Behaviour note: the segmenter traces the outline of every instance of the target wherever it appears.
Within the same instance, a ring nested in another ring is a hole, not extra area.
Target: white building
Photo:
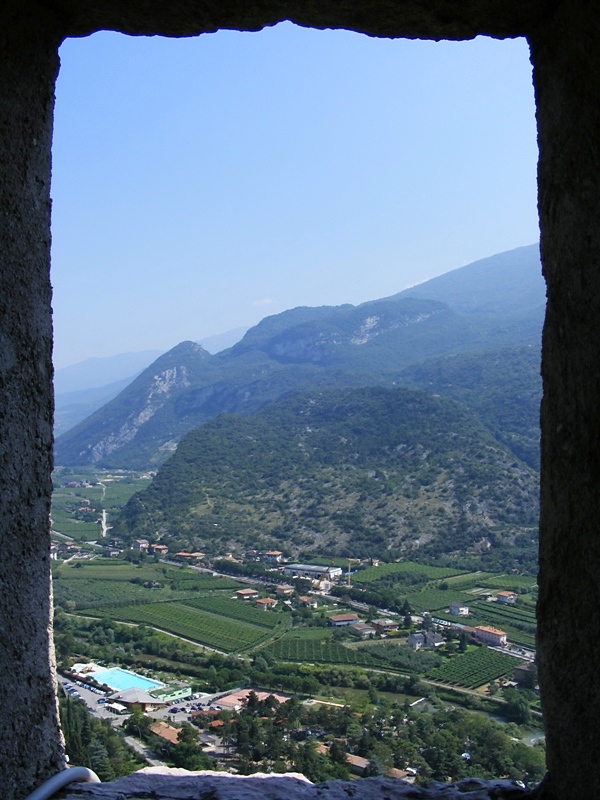
[[[449,613],[456,616],[469,616],[469,609],[467,605],[458,601],[454,601],[449,604]]]
[[[342,576],[342,567],[299,564],[289,564],[284,567],[284,575],[294,577],[304,577],[314,581],[324,580],[323,579],[332,581],[339,580]]]
[[[507,645],[507,634],[503,631],[490,626],[481,626],[474,628],[474,635],[476,639],[487,644],[503,647]]]

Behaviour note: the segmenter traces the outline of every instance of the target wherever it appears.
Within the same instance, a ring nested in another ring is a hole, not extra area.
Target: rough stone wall
[[[538,624],[538,652],[543,706],[547,729],[549,784],[557,797],[598,797],[600,791],[600,703],[598,687],[600,587],[600,155],[600,16],[590,3],[561,4],[530,37],[536,92],[539,148],[539,205],[542,228],[541,248],[548,298],[543,344],[542,458]]]
[[[100,29],[109,29],[135,34],[159,34],[173,36],[186,36],[223,29],[257,30],[284,20],[315,28],[345,28],[375,36],[436,39],[469,39],[479,34],[486,34],[498,37],[511,37],[523,35],[548,13],[549,0],[315,0],[264,0],[248,4],[240,0],[183,0],[167,4],[159,0],[55,0],[55,6],[61,9],[67,36],[81,36]]]
[[[227,773],[206,771],[193,773],[182,769],[169,769],[150,767],[124,778],[105,784],[73,784],[65,792],[62,800],[140,800],[151,797],[161,800],[284,800],[377,800],[531,800],[533,794],[510,781],[484,781],[476,779],[466,779],[454,784],[431,783],[429,787],[419,787],[403,780],[388,778],[367,778],[356,781],[331,780],[320,784],[313,784],[300,774],[291,773],[284,776],[260,773],[249,776],[232,776]]]
[[[62,766],[61,741],[56,722],[51,651],[48,518],[50,495],[51,402],[49,248],[49,191],[52,96],[60,37],[86,35],[95,30],[111,29],[133,34],[194,35],[223,28],[253,30],[287,19],[306,26],[347,28],[378,36],[467,39],[481,33],[499,37],[527,35],[532,47],[540,149],[539,198],[543,265],[548,284],[548,313],[544,332],[539,632],[540,676],[548,737],[548,778],[543,792],[548,797],[577,799],[600,796],[600,762],[596,757],[600,736],[600,695],[594,667],[600,662],[600,596],[598,572],[600,561],[600,414],[600,275],[599,185],[600,147],[600,16],[593,0],[293,0],[176,0],[6,0],[0,7],[0,400],[0,668],[0,697],[4,728],[0,743],[0,766],[5,800],[23,797],[39,780]]]
[[[52,339],[49,278],[50,160],[54,83],[58,65],[57,51],[58,37],[50,37],[51,25],[40,17],[24,20],[0,12],[0,521],[0,706],[3,731],[0,740],[1,794],[6,798],[22,796],[49,774],[64,766],[61,738],[58,732],[51,629],[51,597],[49,567],[52,420],[51,365]]]

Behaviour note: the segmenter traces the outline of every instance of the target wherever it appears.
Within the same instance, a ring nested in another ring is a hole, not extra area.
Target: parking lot
[[[64,694],[83,701],[94,716],[104,719],[110,719],[115,726],[120,726],[127,718],[128,714],[118,715],[106,709],[102,701],[107,699],[108,695],[100,690],[92,689],[81,681],[68,680],[59,675],[58,680]],[[201,710],[209,705],[215,695],[204,695],[184,701],[153,711],[148,712],[146,716],[180,723],[189,719],[193,711]]]

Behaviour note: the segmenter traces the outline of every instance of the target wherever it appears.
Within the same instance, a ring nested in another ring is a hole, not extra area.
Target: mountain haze
[[[118,395],[136,376],[160,355],[160,351],[152,350],[142,352],[126,353],[100,358],[96,357],[65,367],[56,369],[54,375],[54,398],[55,402],[54,429],[55,436],[61,435]]]
[[[544,299],[538,248],[534,245],[477,262],[394,296],[353,306],[298,308],[268,317],[249,331],[235,346],[213,356],[193,342],[184,342],[159,358],[119,395],[56,441],[56,463],[63,465],[93,464],[106,467],[143,468],[162,463],[189,429],[196,428],[224,412],[248,415],[293,392],[330,388],[372,386],[392,387],[416,380],[414,376],[402,377],[402,371],[436,357],[530,345],[539,351]]]

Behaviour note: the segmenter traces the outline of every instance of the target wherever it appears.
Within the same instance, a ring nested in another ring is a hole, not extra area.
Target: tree
[[[529,725],[531,722],[531,712],[529,703],[527,699],[522,693],[515,689],[509,688],[504,691],[504,697],[506,701],[505,711],[507,719],[515,722],[520,725]]]
[[[148,717],[144,715],[139,706],[134,706],[131,714],[125,723],[123,727],[126,733],[146,740],[150,734],[150,726],[152,723]]]
[[[363,771],[362,777],[377,777],[384,776],[386,771],[384,765],[377,755],[373,754],[369,760],[369,762]]]
[[[346,764],[347,760],[347,755],[346,750],[344,746],[339,740],[335,739],[332,743],[329,749],[329,758],[334,762],[340,764]]]
[[[107,749],[97,738],[93,738],[87,748],[88,754],[88,762],[91,769],[96,772],[101,781],[109,781],[115,779],[115,773],[110,762]]]
[[[190,743],[197,744],[198,740],[198,733],[193,726],[188,723],[184,722],[178,733],[177,737],[179,742]]]
[[[243,702],[244,704],[244,709],[248,714],[255,715],[259,713],[260,709],[260,702],[256,693],[254,690],[251,690],[248,695]]]
[[[212,760],[207,757],[198,745],[187,741],[181,741],[176,745],[172,746],[169,753],[169,757],[175,766],[194,771],[199,770],[208,769],[212,764]]]

